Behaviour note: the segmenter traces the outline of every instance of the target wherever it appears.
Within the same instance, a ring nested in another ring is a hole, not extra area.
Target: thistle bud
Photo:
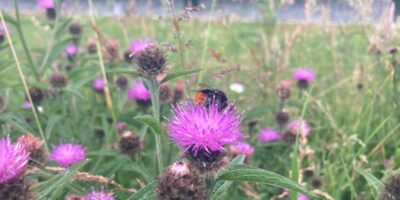
[[[160,88],[159,94],[160,100],[162,103],[166,103],[170,101],[172,95],[172,91],[168,85],[166,84],[162,84]]]
[[[47,19],[52,20],[54,20],[56,17],[56,12],[55,8],[48,8],[47,7],[46,12]]]
[[[170,166],[164,175],[159,178],[158,185],[156,189],[158,196],[158,200],[177,200],[175,199],[184,200],[203,200],[207,198],[207,190],[203,182],[199,176],[184,162],[177,162]]]
[[[43,90],[42,90],[38,88],[30,88],[29,90],[29,94],[32,100],[33,104],[40,104],[44,98],[44,94]],[[27,97],[26,99],[28,99]]]
[[[128,155],[132,157],[139,153],[141,148],[142,148],[142,143],[140,140],[139,136],[130,131],[125,131],[122,135],[122,136],[119,142],[119,148],[121,152],[122,153]]]
[[[290,118],[289,113],[287,111],[283,110],[282,110],[278,112],[277,112],[275,116],[276,121],[279,125],[284,126],[282,125],[286,125]]]
[[[291,94],[291,81],[287,80],[283,80],[285,81],[281,81],[278,85],[276,91],[277,96],[281,99],[286,99],[290,98]]]
[[[97,53],[97,48],[96,41],[92,38],[91,37],[88,41],[87,46],[87,50],[89,54],[93,54]]]
[[[396,200],[400,199],[400,174],[397,174],[393,176],[384,184],[384,186],[381,191],[381,196],[383,200]]]
[[[51,84],[53,88],[63,88],[67,85],[68,81],[65,75],[61,73],[54,73],[53,75],[52,73],[50,80],[50,84]]]
[[[118,87],[118,88],[123,89],[125,89],[127,87],[129,80],[126,76],[120,75],[122,76],[118,76],[116,80],[116,82],[115,82]]]
[[[82,35],[81,34],[82,32],[82,28],[80,24],[78,23],[72,23],[69,27],[69,31],[71,35],[76,36]]]
[[[144,51],[140,51],[135,55],[135,59],[137,66],[138,64],[138,71],[142,76],[149,77],[154,77],[161,73],[165,71],[166,65],[166,61],[164,53],[164,51],[154,45],[150,45],[143,50]]]
[[[109,59],[115,61],[119,60],[120,59],[119,50],[119,41],[114,39],[110,39],[106,42],[105,47],[106,51]]]

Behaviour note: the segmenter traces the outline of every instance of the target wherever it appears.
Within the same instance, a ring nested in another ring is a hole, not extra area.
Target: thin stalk
[[[37,125],[42,139],[44,141],[44,145],[47,151],[49,151],[49,150],[46,138],[45,139],[44,133],[37,114],[36,110],[29,92],[28,86],[26,81],[18,58],[13,44],[11,39],[10,34],[8,29],[4,29],[8,43],[9,43],[11,51],[17,67],[21,80],[23,84],[26,95],[28,98],[28,100],[32,106],[32,108],[31,108]],[[5,28],[5,22],[2,11],[1,13],[0,11],[0,16],[2,24]]]
[[[18,23],[16,24],[17,32],[22,44],[24,52],[25,53],[28,60],[29,65],[31,68],[35,77],[36,81],[40,81],[40,76],[38,72],[35,67],[34,63],[31,56],[29,52],[30,52],[25,39],[21,26],[21,23],[19,13],[19,9],[18,5],[17,0],[14,0],[14,5],[16,14],[16,18]]]
[[[150,78],[145,78],[144,81],[146,81],[149,87],[149,88],[151,95],[152,107],[153,111],[153,115],[156,120],[160,125],[160,110],[159,91],[160,87],[158,82],[157,82],[156,78],[152,77]],[[163,170],[163,160],[161,152],[161,133],[154,133],[156,148],[156,155],[158,164],[159,174],[161,174]]]

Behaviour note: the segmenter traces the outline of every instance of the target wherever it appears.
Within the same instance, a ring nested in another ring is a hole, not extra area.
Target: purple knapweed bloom
[[[40,8],[47,9],[51,9],[55,7],[54,2],[53,0],[37,0],[37,3]]]
[[[103,92],[105,87],[105,82],[102,78],[98,78],[94,80],[93,80],[92,84],[92,88],[96,91],[99,92]]]
[[[123,132],[124,131],[126,127],[126,123],[124,122],[117,122],[116,127],[116,128],[118,132]]]
[[[230,148],[231,152],[236,155],[240,155],[242,154],[248,156],[249,156],[253,155],[254,151],[254,148],[249,144],[245,142],[240,142],[238,143],[230,146]]]
[[[32,104],[28,101],[24,101],[23,104],[23,108],[28,109],[32,108]]]
[[[94,191],[90,193],[87,196],[83,197],[83,200],[115,200],[115,198],[114,198],[112,193],[104,191]]]
[[[300,200],[309,200],[309,199],[306,195],[302,194],[299,194],[297,199]]]
[[[236,112],[232,104],[229,104],[226,109],[220,110],[216,104],[211,104],[208,108],[200,105],[195,105],[190,102],[184,103],[186,104],[179,105],[173,108],[173,116],[169,121],[168,133],[170,138],[177,143],[178,146],[184,149],[184,151],[190,150],[195,155],[200,151],[210,155],[213,152],[220,152],[225,151],[224,146],[239,143],[244,136],[240,133],[240,117]]]
[[[310,134],[311,129],[309,125],[303,120],[293,120],[286,126],[286,130],[294,135],[295,135],[299,134],[300,136],[305,137]]]
[[[7,183],[11,182],[16,179],[25,172],[26,166],[28,162],[29,158],[29,153],[26,151],[24,146],[18,143],[14,144],[13,145],[9,137],[0,139],[0,184]]]
[[[59,165],[63,167],[67,167],[71,165],[79,162],[85,159],[85,150],[83,146],[82,145],[72,144],[62,144],[60,145],[55,147],[49,156],[49,160],[54,161]]]
[[[78,47],[74,44],[69,44],[66,48],[64,52],[65,55],[68,56],[73,56],[77,54],[78,52]]]
[[[260,130],[258,137],[258,141],[261,142],[270,142],[282,140],[282,135],[276,130],[272,128],[268,128]]]
[[[131,101],[147,101],[151,99],[151,94],[145,87],[142,81],[137,81],[135,85],[132,87],[128,89],[127,94],[127,99]]]
[[[303,68],[299,68],[295,70],[293,74],[293,79],[297,81],[297,84],[300,89],[305,89],[307,88],[309,83],[314,81],[315,79],[315,74],[312,70]]]
[[[133,55],[140,51],[144,50],[146,47],[154,43],[148,40],[134,40],[131,44],[130,48],[129,49],[130,53]]]

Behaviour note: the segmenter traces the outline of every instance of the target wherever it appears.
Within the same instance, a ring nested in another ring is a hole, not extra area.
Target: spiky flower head
[[[63,167],[67,167],[74,164],[79,162],[85,159],[85,150],[83,146],[81,145],[74,144],[70,143],[71,144],[62,144],[54,148],[49,156],[49,160],[54,161],[59,165]]]
[[[139,52],[144,50],[145,49],[150,45],[155,44],[149,40],[143,39],[145,40],[136,40],[132,41],[132,42],[129,49],[131,55],[134,55]]]
[[[69,27],[69,31],[71,35],[77,36],[81,35],[82,31],[82,27],[81,27],[80,23],[76,22],[75,23],[71,23]]]
[[[52,87],[57,88],[63,88],[67,85],[68,81],[66,76],[64,74],[60,73],[55,73],[51,75],[50,80],[50,85],[51,83]]]
[[[196,155],[200,150],[207,154],[218,151],[223,152],[225,151],[224,146],[238,143],[244,137],[240,132],[240,117],[236,112],[232,104],[230,104],[224,109],[220,111],[216,104],[212,104],[207,108],[204,106],[194,104],[190,102],[173,107],[173,117],[169,120],[168,131],[169,137],[180,147],[186,151],[190,149]]]
[[[249,156],[253,155],[254,151],[254,148],[248,143],[244,142],[240,142],[236,144],[230,146],[230,151],[235,155],[244,155]]]
[[[20,176],[24,173],[29,159],[29,154],[21,144],[17,143],[13,144],[10,138],[8,137],[0,139],[0,189],[2,184],[7,184],[12,182],[18,180]]]
[[[304,68],[297,68],[293,73],[293,79],[297,81],[297,84],[300,89],[306,89],[308,86],[308,84],[314,81],[316,77],[315,73],[312,70]]]
[[[131,131],[125,131],[122,135],[118,144],[120,149],[121,153],[128,155],[132,157],[139,153],[141,148],[142,148],[142,143],[139,136]]]
[[[149,77],[154,77],[164,72],[166,67],[166,59],[164,54],[165,54],[163,50],[154,45],[148,45],[144,50],[140,51],[135,54],[135,59],[136,63],[138,66],[138,71],[142,76]]]
[[[44,9],[48,9],[53,8],[55,7],[54,2],[53,0],[36,0],[39,7]]]
[[[104,91],[105,86],[105,82],[102,78],[98,78],[94,80],[93,80],[92,84],[92,88],[97,92],[101,92],[100,93]]]
[[[42,164],[47,160],[47,156],[46,152],[42,147],[44,141],[36,137],[33,134],[29,133],[24,135],[23,135],[18,138],[18,143],[25,147],[26,151],[30,152],[29,160],[28,164],[31,166],[38,166]]]
[[[142,81],[136,81],[136,84],[132,87],[128,89],[127,94],[127,99],[131,101],[147,101],[151,99],[151,95],[150,93],[145,87]]]
[[[66,48],[64,52],[65,55],[69,57],[76,55],[78,52],[78,47],[74,44],[69,44]]]
[[[36,105],[41,103],[44,98],[44,91],[42,89],[34,87],[33,87],[29,89],[29,94],[32,100],[33,104],[35,104]],[[28,99],[28,97],[25,98]]]
[[[125,129],[126,127],[126,123],[121,121],[122,122],[117,122],[116,124],[116,128],[119,133],[122,133]]]
[[[399,200],[400,198],[400,174],[396,174],[390,178],[384,185],[384,186],[381,190],[381,196],[383,200]]]
[[[124,76],[125,75],[121,75],[119,76],[118,76],[115,82],[117,86],[121,89],[125,89],[127,86],[129,81],[128,77]]]
[[[106,42],[105,47],[107,54],[108,59],[115,61],[120,59],[119,52],[119,47],[120,45],[118,40],[114,39],[108,39]]]
[[[24,101],[22,106],[24,107],[22,108],[28,109],[32,108],[32,104],[28,101]]]
[[[304,120],[296,119],[298,120],[293,120],[287,125],[286,130],[288,132],[292,134],[293,135],[299,135],[303,137],[304,137],[308,136],[311,130],[310,126]]]
[[[94,191],[90,193],[87,196],[83,197],[83,200],[115,200],[114,196],[113,198],[113,193],[105,191]]]
[[[156,190],[158,194],[158,200],[173,200],[177,199],[182,200],[201,200],[206,199],[207,195],[207,190],[202,180],[195,171],[191,169],[187,163],[183,162],[176,162],[170,166],[164,174],[159,179],[158,184]]]
[[[166,103],[170,101],[172,96],[172,91],[170,87],[169,88],[168,84],[165,83],[161,85],[160,88],[159,94],[160,102],[165,103]]]
[[[306,195],[302,194],[299,194],[297,199],[300,200],[309,200],[309,199]]]
[[[279,82],[277,86],[276,91],[277,96],[281,99],[286,99],[290,98],[291,94],[291,86],[292,84],[290,80],[284,80],[280,82]]]
[[[269,142],[278,141],[282,139],[282,135],[276,130],[272,128],[265,128],[267,129],[263,129],[259,132],[258,139],[259,142]]]
[[[276,122],[281,126],[286,125],[288,122],[290,118],[289,112],[284,109],[283,109],[279,111],[278,111],[275,116]]]

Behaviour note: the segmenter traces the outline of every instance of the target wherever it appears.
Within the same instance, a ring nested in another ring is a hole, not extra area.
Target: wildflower
[[[50,80],[50,84],[53,86],[51,87],[58,88],[63,88],[67,85],[68,81],[65,75],[61,73],[56,73],[52,74]]]
[[[119,142],[119,148],[121,152],[132,157],[138,153],[142,147],[142,143],[140,140],[139,136],[130,131],[125,131],[122,135],[122,136]]]
[[[162,103],[166,103],[170,101],[172,95],[172,91],[170,87],[166,84],[162,84],[160,87],[159,96],[160,100]]]
[[[297,199],[300,200],[309,200],[309,198],[303,194],[299,194]]]
[[[127,87],[129,80],[126,76],[120,75],[122,76],[118,76],[115,82],[117,86],[121,89],[125,89]]]
[[[381,190],[381,196],[383,200],[396,200],[400,199],[400,174],[396,174],[390,178],[384,185],[384,186]]]
[[[322,185],[322,180],[319,178],[315,178],[311,181],[311,185],[315,188],[317,189],[321,187]]]
[[[125,130],[126,126],[126,123],[124,122],[117,122],[116,127],[117,131],[121,133]]]
[[[49,156],[49,160],[54,161],[59,165],[63,167],[67,167],[71,165],[75,164],[85,159],[85,150],[83,146],[82,145],[72,144],[62,144],[60,145],[55,147]]]
[[[120,45],[118,40],[114,39],[108,39],[105,45],[105,50],[106,48],[107,55],[110,60],[116,61],[120,59],[119,52],[119,47]]]
[[[276,122],[280,125],[282,126],[286,124],[287,124],[288,120],[289,122],[290,117],[288,112],[283,109],[282,110],[276,113],[275,118]]]
[[[192,164],[200,169],[209,170],[215,169],[216,164],[221,160],[222,156],[225,151],[224,146],[239,143],[244,136],[240,133],[240,118],[233,107],[233,104],[229,104],[224,110],[220,110],[217,104],[210,104],[209,109],[201,105],[195,105],[188,102],[188,103],[177,106],[173,108],[174,116],[169,120],[168,133],[171,140],[175,141],[178,146],[182,148],[188,159],[192,161]]]
[[[115,200],[115,198],[114,198],[112,193],[111,192],[101,191],[94,191],[90,193],[87,196],[83,197],[83,200]]]
[[[301,68],[299,68],[295,70],[293,74],[293,79],[297,81],[297,84],[300,89],[307,89],[308,85],[315,80],[315,73],[309,69]]]
[[[23,108],[28,109],[32,108],[32,104],[28,101],[24,101],[23,104]]]
[[[25,150],[24,146],[18,143],[14,144],[11,141],[9,137],[0,139],[0,189],[2,184],[9,184],[13,182],[13,181],[17,181],[20,177],[25,171],[29,158],[29,153]]]
[[[104,90],[105,86],[105,82],[102,78],[98,78],[94,80],[93,80],[92,84],[92,88],[97,92],[102,93]]]
[[[46,10],[46,15],[49,20],[52,20],[56,18],[56,14],[55,5],[53,0],[36,0],[38,4],[39,7]]]
[[[276,130],[272,128],[268,128],[264,129],[259,132],[258,139],[259,142],[270,142],[282,140],[282,135]]]
[[[142,81],[136,81],[136,84],[127,91],[127,99],[130,101],[136,101],[137,104],[143,107],[146,107],[150,105],[151,101],[151,96],[150,92],[146,89]]]
[[[67,196],[66,195],[65,200],[83,200],[83,197],[81,197],[75,194],[72,194]]]
[[[41,165],[47,160],[46,153],[42,146],[44,142],[40,139],[29,133],[21,136],[18,139],[18,143],[22,145],[25,149],[27,151],[30,153],[28,164],[31,166],[37,166]]]
[[[96,40],[92,38],[89,38],[88,42],[87,43],[87,50],[89,54],[93,54],[97,53],[97,47]]]
[[[287,80],[283,80],[285,81],[281,81],[278,85],[276,91],[276,93],[279,98],[284,100],[290,98],[291,94],[291,85],[292,85],[291,81]]]
[[[139,52],[145,50],[148,46],[153,44],[154,43],[148,40],[134,40],[131,44],[130,48],[129,49],[131,55],[134,55]]]
[[[64,52],[65,55],[69,58],[73,57],[74,56],[78,53],[78,47],[74,44],[69,44],[66,48]]]
[[[76,22],[77,23],[74,23],[70,24],[69,29],[70,34],[74,36],[78,36],[81,35],[82,31],[82,28],[80,24]]]
[[[135,59],[136,63],[138,66],[138,71],[142,76],[149,77],[154,77],[161,73],[165,71],[166,65],[166,61],[164,53],[164,51],[154,45],[150,45],[145,48],[145,49],[140,51],[135,54]]]
[[[293,144],[296,140],[297,135],[302,138],[306,138],[310,132],[311,130],[310,126],[303,120],[292,120],[286,127],[285,133],[283,136],[283,140],[288,144]]]
[[[43,101],[44,97],[44,93],[42,89],[33,87],[29,89],[29,94],[32,100],[33,104],[35,104],[35,105],[39,104]],[[28,99],[27,97],[26,99]]]
[[[230,150],[233,154],[237,156],[238,155],[244,155],[249,156],[253,155],[254,151],[254,148],[249,144],[245,142],[240,142],[236,144],[230,146]]]
[[[163,176],[160,177],[158,183],[156,190],[159,200],[172,200],[176,199],[185,200],[202,200],[207,198],[207,190],[203,182],[199,176],[184,162],[176,162],[169,167]]]

